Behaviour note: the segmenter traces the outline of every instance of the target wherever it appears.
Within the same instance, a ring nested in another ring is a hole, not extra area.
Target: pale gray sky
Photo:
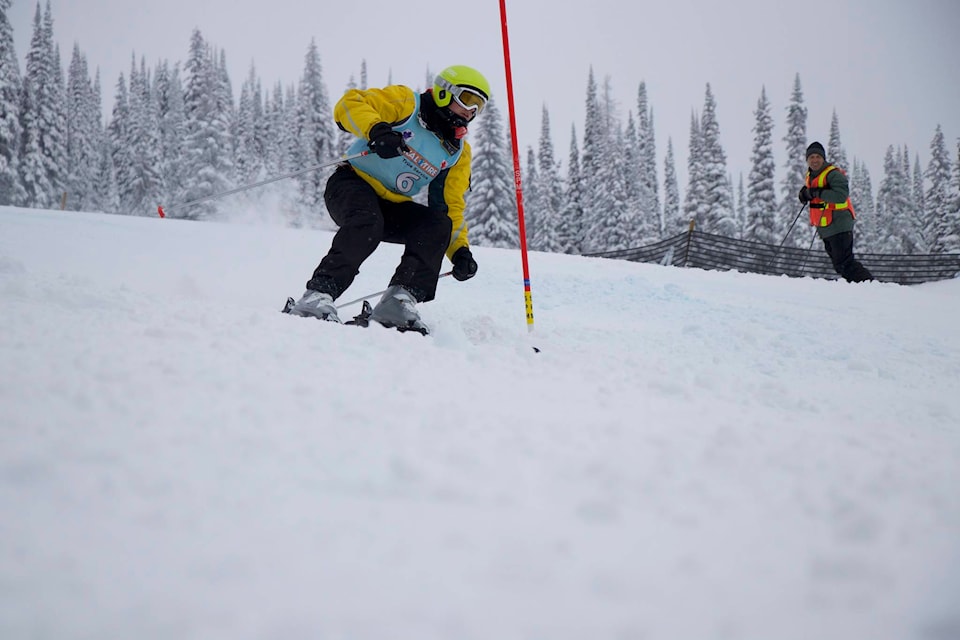
[[[716,96],[721,137],[734,181],[749,174],[755,106],[763,85],[772,103],[778,184],[783,175],[785,116],[795,73],[799,72],[809,113],[808,134],[826,144],[832,111],[838,112],[842,140],[849,154],[866,162],[877,188],[887,145],[907,145],[926,164],[935,127],[941,123],[954,159],[960,128],[960,46],[956,34],[960,21],[958,0],[839,0],[809,4],[763,0],[678,0],[625,6],[622,0],[595,0],[573,3],[537,0],[508,0],[507,6],[519,139],[525,161],[527,146],[538,144],[542,104],[549,109],[557,156],[566,163],[571,124],[582,142],[586,80],[591,65],[599,83],[608,75],[624,114],[635,107],[638,84],[645,80],[655,114],[660,180],[668,135],[673,140],[681,189],[685,189],[690,110],[701,111],[707,81]],[[128,74],[132,53],[152,67],[158,60],[185,61],[192,29],[199,28],[206,39],[226,53],[236,91],[253,61],[265,86],[297,82],[311,37],[316,38],[331,99],[337,98],[365,58],[371,86],[393,82],[422,87],[428,65],[433,72],[453,63],[473,65],[488,76],[506,119],[506,101],[499,0],[482,0],[470,3],[382,0],[342,3],[291,0],[179,0],[144,3],[127,0],[52,0],[55,34],[66,67],[75,41],[86,55],[91,69],[99,68],[109,109],[119,73]],[[32,32],[35,0],[14,0],[9,16],[22,65]]]

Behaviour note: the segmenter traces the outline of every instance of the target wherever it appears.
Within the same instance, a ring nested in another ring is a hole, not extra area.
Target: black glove
[[[380,157],[385,159],[394,158],[400,156],[402,152],[409,149],[404,140],[402,133],[395,131],[386,123],[381,122],[374,125],[370,130],[368,147]]]
[[[459,281],[464,281],[470,279],[476,274],[478,267],[477,263],[474,259],[470,250],[468,247],[462,247],[454,253],[452,260],[453,266],[452,273],[453,277]]]
[[[798,196],[801,203],[805,204],[809,203],[812,199],[819,198],[823,189],[817,188],[809,189],[805,186],[801,188]]]

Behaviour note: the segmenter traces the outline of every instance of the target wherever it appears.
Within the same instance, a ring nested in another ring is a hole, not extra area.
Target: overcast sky
[[[622,0],[594,0],[578,3],[532,0],[508,0],[507,9],[519,139],[524,150],[539,139],[542,104],[548,107],[558,158],[566,162],[571,124],[582,142],[585,89],[591,65],[599,83],[608,75],[623,114],[635,110],[638,84],[645,80],[655,117],[660,177],[668,136],[673,138],[681,189],[685,190],[690,113],[702,110],[706,82],[711,84],[716,100],[722,142],[734,181],[749,174],[755,106],[763,85],[772,104],[778,184],[783,176],[785,117],[795,74],[799,72],[808,111],[808,135],[827,144],[832,110],[838,113],[842,140],[849,154],[866,162],[877,188],[886,146],[906,144],[926,164],[936,124],[942,124],[954,161],[960,128],[960,46],[956,34],[960,21],[958,0],[837,0],[809,5],[763,0],[681,0],[625,6]],[[475,66],[488,76],[505,118],[507,109],[499,1],[485,0],[471,3],[377,0],[349,3],[307,2],[300,0],[175,0],[145,3],[122,0],[52,0],[54,31],[66,68],[75,42],[86,55],[91,69],[99,68],[109,110],[119,73],[128,75],[132,53],[152,67],[158,60],[185,61],[193,28],[226,53],[235,92],[239,89],[252,61],[265,87],[297,82],[311,38],[318,42],[327,87],[335,100],[366,59],[370,86],[394,82],[422,88],[428,66],[434,72],[454,63]],[[9,17],[22,64],[31,37],[35,0],[14,0]]]

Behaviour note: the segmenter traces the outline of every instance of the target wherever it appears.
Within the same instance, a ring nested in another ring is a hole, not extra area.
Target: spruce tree
[[[566,185],[559,223],[558,239],[561,252],[569,254],[577,254],[581,252],[583,233],[584,212],[582,183],[579,151],[575,125],[571,125],[570,148],[568,158]]]
[[[95,187],[95,178],[99,161],[99,139],[101,135],[99,100],[94,94],[85,57],[75,43],[68,71],[66,116],[67,146],[66,188],[69,195],[67,209],[90,211],[96,208]]]
[[[28,54],[20,101],[21,133],[20,154],[20,170],[22,185],[25,190],[24,205],[37,208],[50,208],[58,205],[64,184],[66,160],[66,132],[63,75],[58,51],[53,44],[53,21],[49,1],[42,19],[39,4],[35,12],[33,36]]]
[[[643,234],[649,240],[655,239],[651,234],[658,236],[661,216],[657,172],[655,135],[653,109],[649,105],[645,82],[641,81],[638,89],[637,110],[637,159],[639,172],[640,196],[639,208],[641,217],[645,222],[642,226],[647,232]]]
[[[891,146],[887,150],[884,162],[884,176],[877,193],[877,211],[880,251],[886,253],[906,253],[912,248],[905,240],[904,228],[912,211],[909,175],[905,173],[902,157],[902,149]]]
[[[331,116],[331,107],[322,76],[322,68],[316,42],[312,39],[306,56],[304,73],[299,86],[297,106],[297,137],[299,148],[297,167],[304,168],[329,162],[336,157],[336,144]],[[308,212],[326,213],[323,197],[325,183],[335,168],[331,167],[321,170],[309,172],[298,177],[302,202],[306,207]]]
[[[856,216],[856,232],[858,245],[863,252],[877,252],[879,237],[877,226],[877,216],[873,194],[871,177],[868,168],[854,156],[849,177],[850,197]]]
[[[184,199],[193,200],[228,190],[232,185],[233,163],[230,130],[232,99],[223,59],[218,63],[218,55],[203,38],[198,29],[191,36],[190,48],[185,70],[187,75],[184,97],[184,105],[186,120],[186,137],[184,147]],[[211,216],[216,210],[217,201],[210,200],[176,213],[178,217],[197,219]]]
[[[549,113],[545,104],[542,110],[541,132],[537,157],[539,169],[542,213],[539,240],[541,250],[549,252],[563,252],[560,237],[560,213],[563,206],[563,186],[559,164],[555,158]]]
[[[596,252],[630,248],[635,242],[636,210],[631,208],[627,192],[626,168],[621,158],[621,150],[628,144],[621,127],[617,124],[616,109],[609,78],[605,78],[603,100],[597,103],[598,126],[595,132],[593,151],[595,173],[590,197],[586,204],[587,214],[587,234],[584,244],[584,252]]]
[[[807,109],[804,105],[804,99],[799,74],[796,74],[790,102],[787,108],[787,126],[784,138],[786,157],[784,176],[782,180],[778,235],[786,234],[791,225],[797,219],[800,206],[797,195],[804,183],[808,167],[806,163],[805,152],[807,145]],[[807,248],[808,240],[806,234],[797,232],[797,227],[803,229],[799,221],[784,244],[788,246]]]
[[[285,118],[284,90],[281,83],[277,82],[274,86],[272,91],[266,100],[265,109],[265,144],[263,164],[268,175],[280,175],[286,172]]]
[[[911,220],[916,245],[915,252],[920,253],[928,253],[931,245],[931,240],[928,236],[932,235],[929,231],[935,222],[927,209],[926,202],[923,172],[920,163],[919,155],[915,154],[912,185],[912,199],[914,203],[914,213]]]
[[[468,222],[470,243],[474,245],[507,248],[517,248],[519,244],[515,190],[512,178],[514,171],[508,144],[498,106],[492,97],[488,102],[475,127],[475,139],[471,142],[472,152],[472,187],[467,197],[466,217]]]
[[[703,197],[703,169],[702,138],[700,120],[695,112],[692,112],[690,125],[688,163],[688,183],[683,208],[684,217],[687,222],[693,222],[696,227],[700,227],[704,221],[700,218],[701,204]]]
[[[263,109],[261,85],[256,73],[255,66],[251,64],[247,77],[241,87],[234,132],[235,152],[234,162],[237,182],[241,184],[252,183],[264,177],[264,168],[263,163],[265,152],[263,137]]]
[[[702,190],[698,216],[703,222],[703,231],[730,237],[736,237],[738,225],[735,218],[732,188],[727,170],[725,153],[720,142],[719,124],[716,115],[716,103],[709,82],[706,86],[704,109],[701,119]]]
[[[668,137],[667,148],[664,164],[664,201],[662,237],[668,237],[685,230],[687,223],[681,215],[679,189],[675,166],[675,160],[672,142],[672,138]]]
[[[160,127],[156,97],[150,75],[142,57],[138,70],[135,58],[132,57],[128,99],[128,124],[125,143],[129,151],[128,157],[131,164],[130,182],[121,187],[121,202],[130,214],[153,216],[156,205],[160,203],[166,191],[161,171],[161,152]]]
[[[540,232],[544,207],[543,203],[540,176],[537,167],[536,155],[532,147],[527,147],[526,166],[522,174],[523,178],[523,196],[525,219],[525,229],[530,250],[542,250],[540,243]]]
[[[183,185],[184,177],[183,156],[186,132],[187,130],[183,88],[180,76],[179,63],[172,66],[166,61],[162,61],[156,66],[154,88],[157,110],[159,149],[159,168],[161,184],[166,187],[162,196],[165,202],[178,202],[184,199]]]
[[[929,239],[929,251],[937,253],[943,253],[945,244],[941,239],[950,237],[949,223],[950,217],[956,205],[951,193],[951,164],[941,126],[938,124],[930,146],[931,158],[925,174],[929,187],[925,194],[925,203],[931,222],[931,230]]]
[[[640,159],[636,124],[632,112],[628,112],[627,123],[622,142],[617,146],[623,158],[624,182],[626,197],[626,206],[630,211],[635,212],[635,223],[636,229],[634,245],[644,244],[643,238],[648,234],[643,230],[642,203],[645,199],[641,197],[641,174],[643,170]]]
[[[743,238],[745,233],[745,228],[747,219],[746,204],[746,192],[744,186],[743,174],[741,172],[739,179],[735,211],[735,219],[737,227],[736,232],[737,237]]]
[[[95,201],[94,210],[107,213],[120,213],[120,204],[116,178],[116,173],[113,160],[113,149],[110,135],[108,131],[104,130],[99,137],[98,146],[98,160],[95,181],[94,197]]]
[[[938,237],[935,250],[945,253],[960,253],[960,138],[957,143],[957,161],[954,165],[954,176],[952,200],[953,204],[945,217],[943,222],[938,228]]]
[[[777,200],[775,188],[775,162],[773,152],[773,119],[771,113],[771,106],[763,86],[755,112],[754,141],[751,159],[751,168],[748,180],[743,239],[770,244],[778,244],[781,239],[777,211]]]
[[[19,153],[21,132],[20,119],[19,89],[21,85],[20,69],[14,45],[13,30],[7,18],[7,14],[12,0],[0,0],[0,205],[13,205],[22,204],[27,197],[19,177]]]
[[[113,180],[116,190],[117,206],[122,213],[127,214],[134,213],[131,193],[136,190],[136,179],[135,162],[133,156],[134,152],[130,144],[132,121],[129,106],[129,94],[125,77],[121,72],[116,85],[116,92],[110,121],[107,126],[107,136],[109,140],[109,148],[113,170]]]
[[[839,120],[835,109],[832,114],[828,144],[826,149],[828,162],[840,168],[845,172],[849,172],[850,168],[848,164],[847,156],[840,137]]]
[[[583,144],[581,158],[581,175],[590,176],[590,180],[582,182],[583,196],[582,204],[584,212],[580,250],[586,252],[608,249],[599,244],[600,240],[592,235],[595,227],[602,227],[603,221],[595,219],[602,212],[598,206],[598,196],[609,187],[600,183],[600,170],[605,160],[607,131],[605,125],[597,92],[597,87],[592,67],[590,67],[588,75],[585,104],[585,122]]]

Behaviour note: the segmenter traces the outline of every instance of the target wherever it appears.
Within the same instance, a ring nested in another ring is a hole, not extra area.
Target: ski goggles
[[[440,88],[449,92],[452,98],[458,105],[467,110],[473,112],[471,119],[475,118],[483,109],[487,101],[487,97],[480,91],[471,87],[459,85],[455,85],[442,78],[438,78],[437,83]]]

